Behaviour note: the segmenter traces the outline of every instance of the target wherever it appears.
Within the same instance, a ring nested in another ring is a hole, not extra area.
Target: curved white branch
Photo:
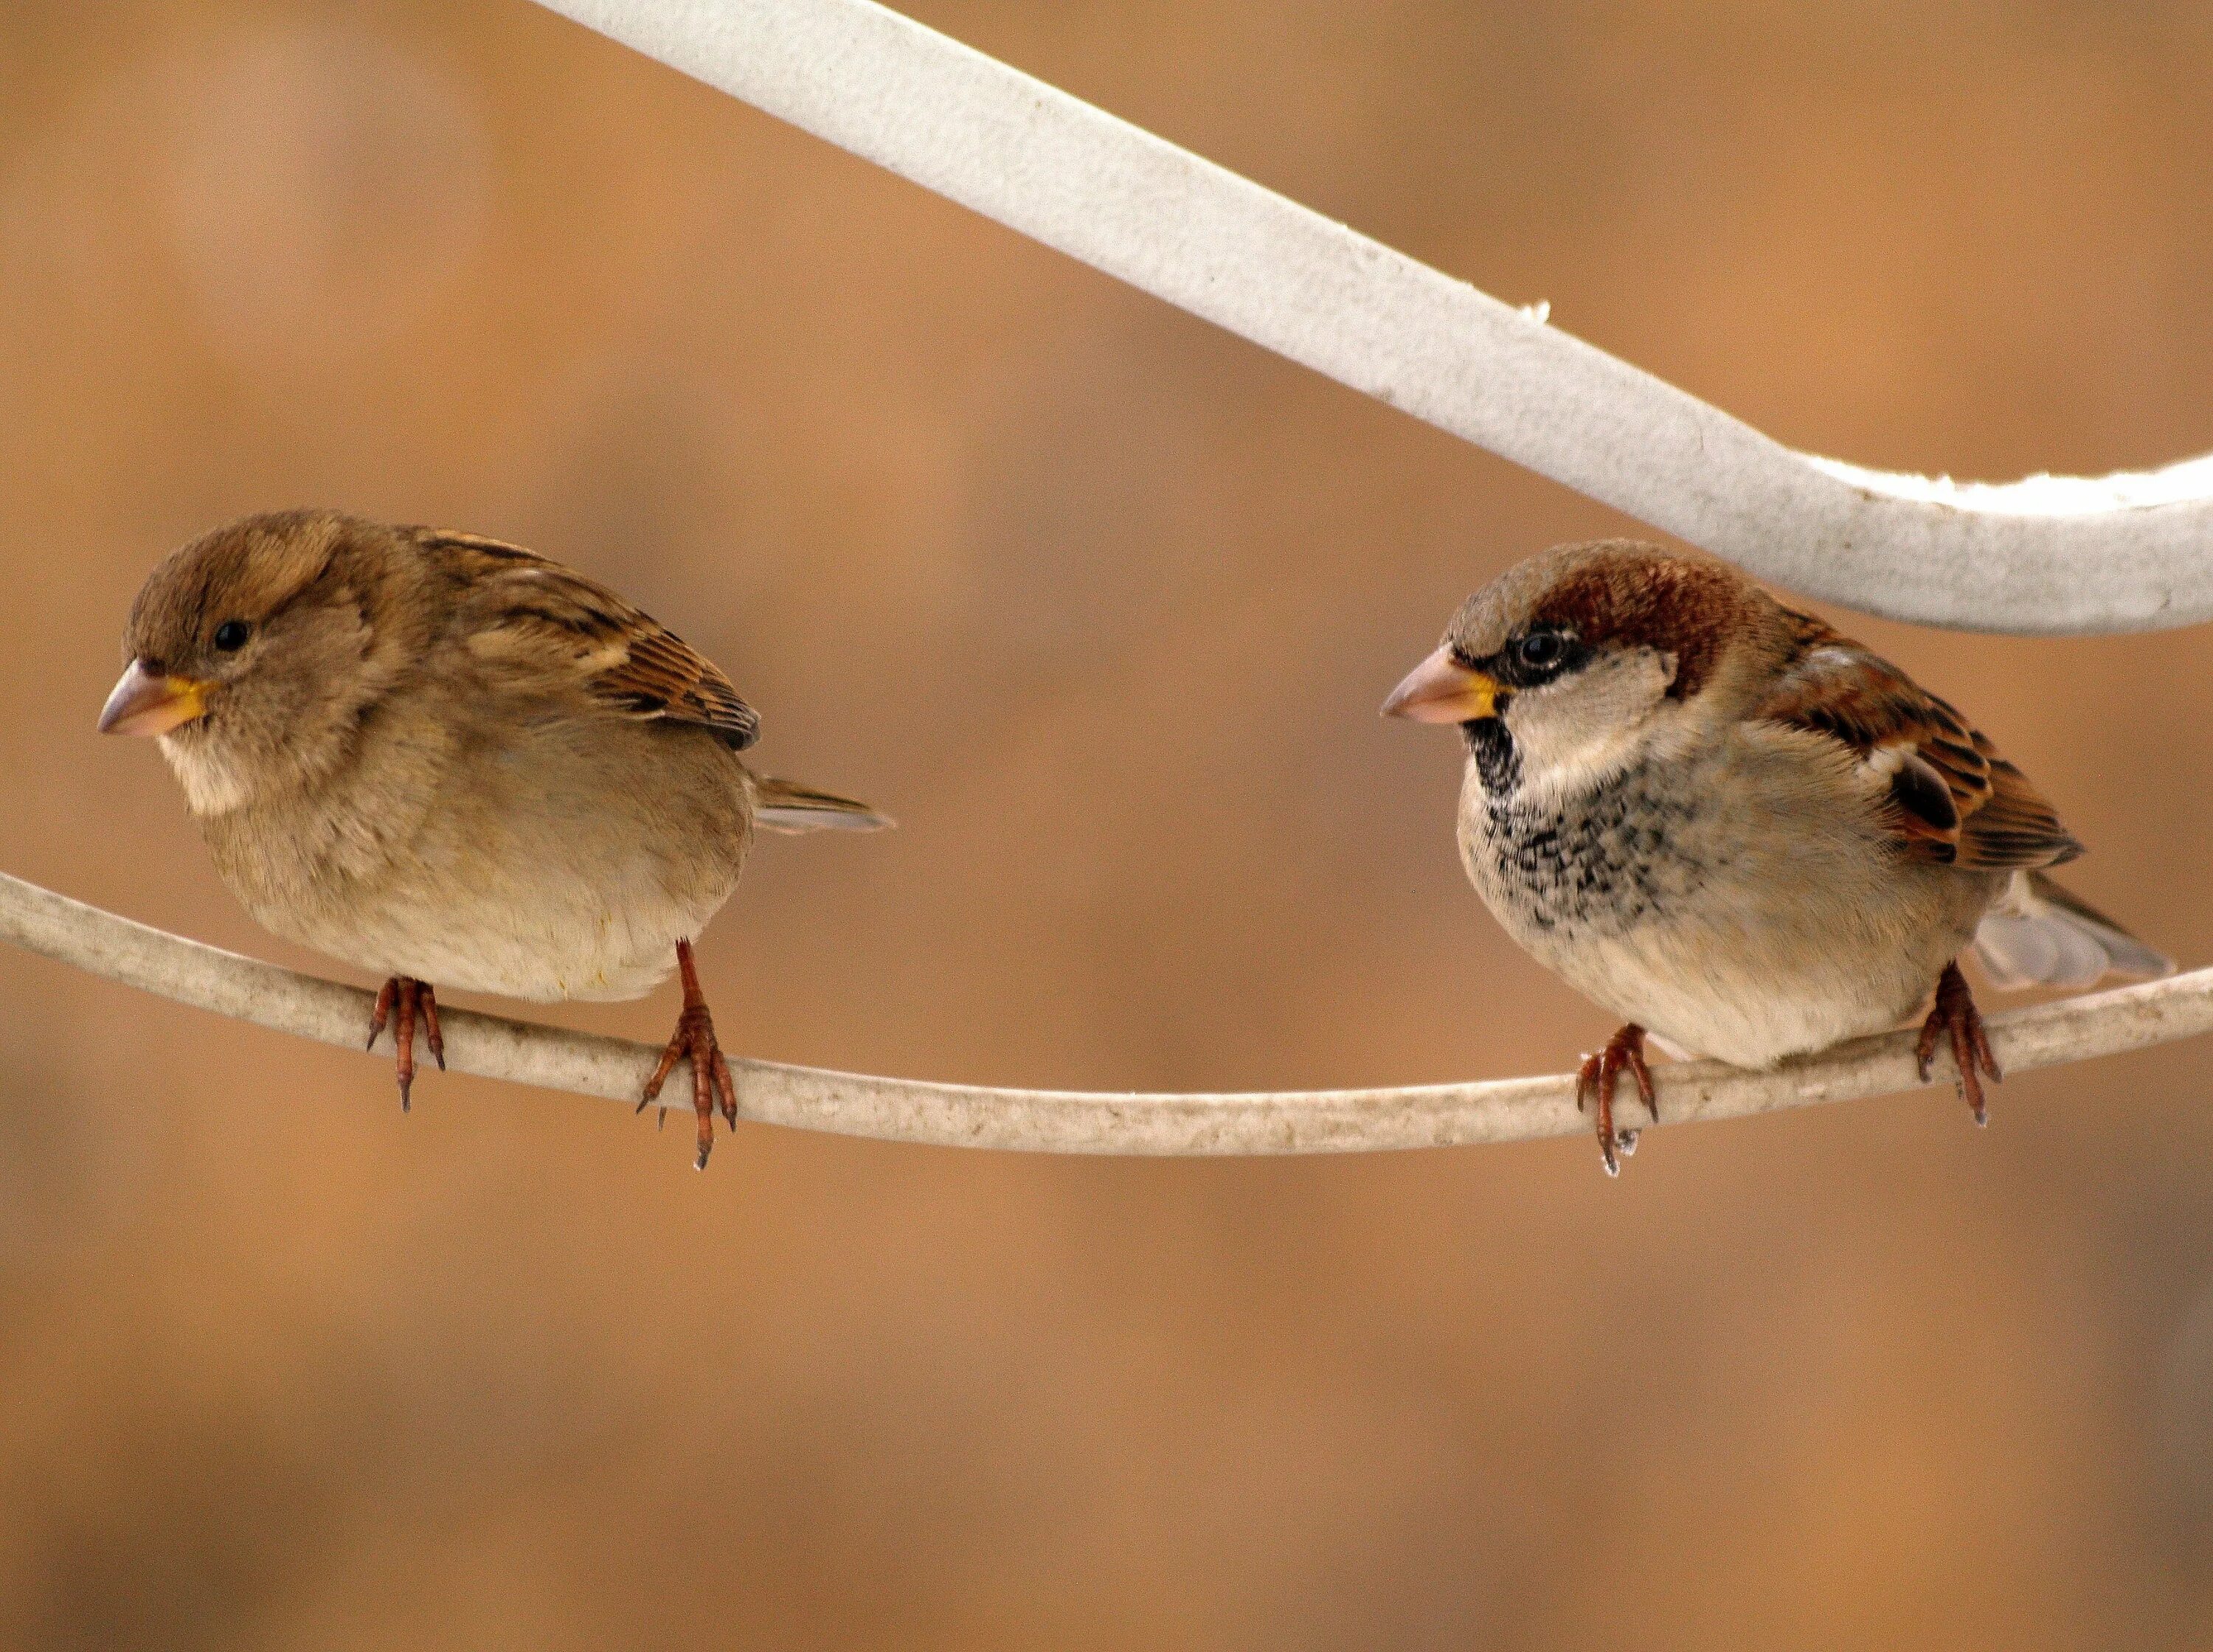
[[[994,1088],[869,1076],[747,1060],[735,1062],[742,1116],[760,1122],[909,1143],[1020,1150],[1134,1155],[1237,1155],[1376,1150],[1527,1140],[1588,1130],[1574,1106],[1574,1080],[1565,1076],[1385,1089],[1213,1094],[1087,1093]],[[0,940],[165,997],[324,1043],[360,1048],[372,1001],[369,993],[174,937],[0,873]],[[2213,969],[1992,1016],[1988,1025],[1999,1060],[2012,1071],[2130,1050],[2213,1030]],[[1910,1033],[1856,1041],[1773,1073],[1753,1073],[1704,1062],[1664,1065],[1655,1073],[1663,1123],[1722,1119],[1914,1088]],[[646,1045],[447,1009],[441,1014],[449,1065],[461,1072],[633,1101],[658,1053]],[[688,1098],[690,1086],[680,1079],[664,1094]]]
[[[1794,589],[1872,613],[1923,623],[2035,635],[2155,629],[2213,619],[2213,454],[2142,474],[1974,485],[1861,469],[1789,449],[1704,403],[1524,313],[868,0],[540,0],[540,3],[1198,315]]]

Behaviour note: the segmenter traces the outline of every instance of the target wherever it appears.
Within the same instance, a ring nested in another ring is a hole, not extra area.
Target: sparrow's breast
[[[1600,1005],[1687,1050],[1753,1067],[1898,1024],[1929,991],[1942,967],[1966,945],[1998,886],[1993,876],[1903,863],[1885,840],[1876,806],[1849,788],[1838,771],[1809,768],[1787,750],[1727,743],[1698,756],[1634,765],[1577,796],[1551,800],[1522,783],[1485,784],[1484,765],[1472,759],[1460,816],[1461,855],[1472,881],[1503,928],[1536,958]]]
[[[276,933],[377,974],[409,976],[440,985],[533,1000],[631,998],[648,991],[670,972],[675,940],[696,936],[733,891],[751,836],[750,804],[737,757],[704,733],[605,722],[564,728],[473,728],[449,741],[425,725],[385,742],[328,783],[272,808],[246,808],[202,822],[220,871],[253,916]]]
[[[1463,853],[1471,875],[1486,901],[1524,945],[1545,951],[1621,934],[1644,924],[1667,921],[1695,899],[1711,875],[1711,833],[1705,828],[1712,803],[1666,777],[1642,765],[1582,797],[1543,802],[1481,793],[1462,816]]]

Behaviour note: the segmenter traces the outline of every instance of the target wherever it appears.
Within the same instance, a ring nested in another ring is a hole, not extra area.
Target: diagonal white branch
[[[1509,305],[868,0],[540,0],[540,3],[1199,316],[1792,588],[1871,613],[1923,623],[2033,635],[2155,629],[2213,619],[2213,454],[2150,472],[2086,479],[2039,477],[1994,487],[1869,471],[1792,451],[1706,404]]]
[[[1575,1110],[1573,1078],[1562,1076],[1397,1088],[1215,1094],[1097,1094],[984,1088],[856,1075],[749,1060],[735,1062],[741,1113],[750,1120],[893,1141],[1004,1149],[1131,1155],[1232,1155],[1362,1151],[1527,1140],[1582,1131],[1589,1125]],[[165,934],[0,873],[0,940],[143,991],[291,1034],[358,1049],[369,1016],[371,994]],[[2135,1049],[2213,1030],[2213,969],[1991,1016],[1988,1026],[2000,1062],[2014,1071]],[[1910,1033],[1859,1040],[1770,1074],[1701,1062],[1662,1066],[1655,1072],[1663,1123],[1719,1119],[1914,1088]],[[448,1009],[441,1012],[448,1062],[458,1071],[632,1102],[658,1053],[646,1045]],[[689,1096],[680,1078],[665,1094]]]

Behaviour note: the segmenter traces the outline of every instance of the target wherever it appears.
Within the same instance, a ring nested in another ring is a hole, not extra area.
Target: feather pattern
[[[2083,851],[2046,799],[1948,703],[1922,688],[1900,670],[1813,616],[1784,611],[1791,625],[1790,649],[1758,716],[1766,720],[1825,735],[1849,748],[1872,773],[1888,780],[1891,825],[1905,850],[1928,861],[1978,870],[2047,867],[2071,860]]]
[[[458,617],[472,651],[485,664],[540,665],[549,658],[564,662],[570,677],[605,707],[632,718],[704,727],[734,750],[743,751],[758,739],[759,720],[722,671],[665,627],[605,586],[523,548],[480,536],[417,527],[406,532],[427,555],[448,571],[462,594]],[[563,646],[552,651],[543,646],[549,638]]]

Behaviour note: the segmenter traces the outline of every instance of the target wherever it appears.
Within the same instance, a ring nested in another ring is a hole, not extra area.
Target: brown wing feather
[[[483,659],[510,658],[525,648],[533,661],[551,659],[570,672],[592,698],[630,716],[704,727],[735,750],[744,750],[758,738],[759,719],[723,674],[666,627],[594,581],[521,547],[469,534],[421,528],[408,530],[428,553],[442,559],[467,590],[468,644]],[[538,645],[547,640],[559,645],[552,651]]]
[[[1978,869],[2045,867],[2070,860],[2082,851],[2046,799],[1948,703],[1923,689],[1903,672],[1814,617],[1793,613],[1793,651],[1759,716],[1834,738],[1890,780],[1892,826],[1909,850],[1932,861]]]

